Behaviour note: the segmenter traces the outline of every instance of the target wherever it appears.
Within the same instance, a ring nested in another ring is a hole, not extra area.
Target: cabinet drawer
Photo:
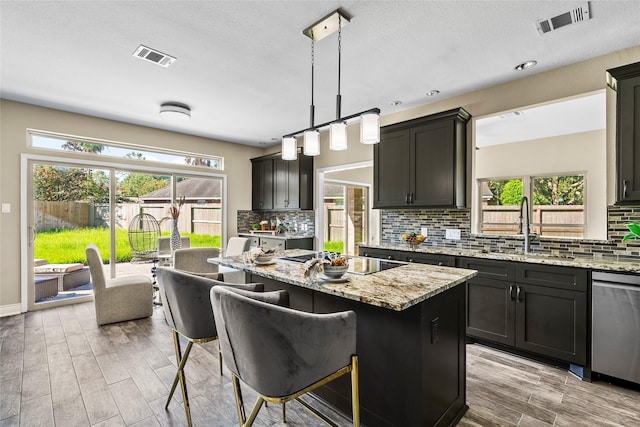
[[[365,247],[360,247],[359,252],[360,256],[368,257],[385,259],[394,260],[399,260],[398,253],[397,251],[393,251],[381,249]]]
[[[459,267],[467,269],[477,270],[479,274],[475,277],[499,280],[510,281],[514,281],[515,275],[515,268],[514,263],[507,261],[492,260],[475,258],[459,258]]]
[[[578,268],[548,265],[522,263],[516,265],[516,281],[519,283],[530,284],[548,287],[578,291],[586,291],[587,287],[588,274],[587,270]]]
[[[403,256],[405,261],[426,264],[441,266],[455,267],[456,260],[454,256],[438,254],[414,253],[409,253],[405,252]]]
[[[261,246],[265,248],[275,248],[279,250],[284,250],[285,248],[285,241],[281,239],[262,237],[259,238],[260,246]]]

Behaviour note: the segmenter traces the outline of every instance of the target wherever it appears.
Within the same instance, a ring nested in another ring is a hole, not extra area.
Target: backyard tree
[[[89,169],[57,166],[45,165],[37,165],[34,169],[34,194],[35,200],[42,201],[89,201],[95,203],[104,203],[108,201],[109,197],[109,177],[102,171],[96,171]]]

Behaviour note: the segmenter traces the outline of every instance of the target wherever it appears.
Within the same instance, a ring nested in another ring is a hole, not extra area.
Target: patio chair
[[[144,275],[130,275],[118,277],[111,279],[106,279],[102,259],[98,249],[94,244],[88,244],[85,250],[93,285],[96,320],[98,325],[113,323],[148,317],[153,314],[153,289],[151,279]]]

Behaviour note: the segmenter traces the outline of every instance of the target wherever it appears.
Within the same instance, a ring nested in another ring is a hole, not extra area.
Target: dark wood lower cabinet
[[[468,408],[466,404],[465,292],[464,284],[458,285],[423,302],[400,312],[378,307],[256,276],[250,276],[251,281],[264,283],[266,290],[284,289],[289,291],[293,308],[320,313],[354,310],[357,315],[357,350],[359,358],[359,382],[361,415],[362,423],[368,427],[387,426],[455,426]],[[345,376],[313,392],[349,417],[351,414],[350,376]]]
[[[477,268],[481,273],[467,283],[467,336],[491,342],[567,363],[588,367],[588,350],[587,275],[585,270],[567,267],[511,263],[507,261],[476,261],[463,259],[460,266],[464,268]],[[516,280],[545,284],[521,283]]]

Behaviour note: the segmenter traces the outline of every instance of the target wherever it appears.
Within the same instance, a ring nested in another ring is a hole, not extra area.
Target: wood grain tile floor
[[[0,426],[50,426],[61,427],[84,426],[186,426],[181,396],[178,391],[166,412],[164,406],[175,371],[175,359],[170,329],[165,323],[162,308],[157,306],[151,318],[100,327],[96,325],[92,302],[0,318]],[[470,407],[459,426],[640,426],[640,392],[600,382],[590,383],[582,382],[561,370],[477,345],[468,345],[467,401]],[[237,426],[234,399],[228,373],[220,377],[218,370],[216,342],[194,347],[186,368],[194,426]],[[260,412],[256,426],[320,426],[325,425],[296,402],[287,404],[287,424],[282,423],[280,406],[271,405]],[[252,404],[254,397],[244,387],[246,404]],[[333,417],[339,425],[350,425],[343,419]]]

